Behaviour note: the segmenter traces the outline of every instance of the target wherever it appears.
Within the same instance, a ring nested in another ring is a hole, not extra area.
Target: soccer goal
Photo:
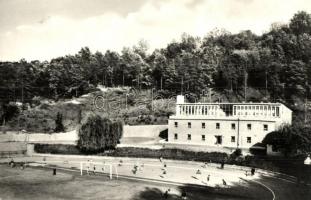
[[[98,162],[80,162],[80,172],[81,176],[85,173],[90,175],[93,174],[97,174],[95,173],[102,174],[108,174],[110,179],[112,179],[114,174],[117,179],[118,177],[118,173],[117,166],[115,166],[111,164],[102,163]]]

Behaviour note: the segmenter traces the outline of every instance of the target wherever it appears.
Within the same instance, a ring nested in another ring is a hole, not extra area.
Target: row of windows
[[[217,140],[216,143],[217,144],[222,144],[222,136],[215,136]],[[231,142],[234,143],[236,142],[236,138],[235,136],[231,136]],[[201,140],[204,141],[205,141],[206,138],[205,135],[201,135]],[[178,140],[178,135],[176,132],[174,135],[174,139],[177,140]],[[251,143],[251,137],[247,137],[246,140],[247,138],[247,143]],[[187,134],[187,140],[191,140],[191,134]]]
[[[266,131],[268,131],[268,125],[266,124],[263,125],[263,130]],[[231,129],[234,130],[236,129],[236,124],[234,123],[231,124]],[[252,124],[247,124],[247,129],[250,130],[252,129]],[[205,129],[206,128],[206,124],[203,122],[201,125],[202,129]],[[216,123],[216,129],[220,129],[220,123]],[[191,122],[188,122],[188,128],[191,128]],[[174,122],[175,127],[178,127],[178,122]]]

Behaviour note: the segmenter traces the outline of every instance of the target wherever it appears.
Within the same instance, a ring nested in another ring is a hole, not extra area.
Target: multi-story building
[[[214,146],[247,149],[262,141],[267,134],[277,129],[284,124],[291,124],[292,118],[292,111],[284,105],[280,103],[185,103],[183,95],[177,96],[176,109],[176,114],[169,117],[168,140],[169,143]]]

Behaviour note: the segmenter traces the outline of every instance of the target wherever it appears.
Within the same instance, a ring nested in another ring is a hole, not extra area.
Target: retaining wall
[[[133,126],[125,125],[124,128],[123,137],[140,137],[151,138],[155,138],[159,137],[160,132],[168,128],[168,125],[145,125]]]
[[[76,130],[68,132],[62,133],[45,134],[43,133],[26,133],[8,132],[5,134],[0,134],[0,142],[24,142],[26,141],[30,143],[53,143],[70,144],[74,143],[78,140],[78,136],[76,132]]]

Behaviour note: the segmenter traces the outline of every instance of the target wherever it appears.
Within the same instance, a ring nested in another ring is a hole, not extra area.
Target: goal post
[[[117,167],[112,164],[103,163],[97,162],[80,162],[80,174],[82,177],[85,171],[87,174],[94,173],[94,174],[96,173],[109,174],[109,178],[112,179],[113,177],[113,173],[118,179],[118,172]]]
[[[67,170],[74,170],[79,172],[80,170],[80,174],[82,177],[84,173],[91,174],[89,173],[97,174],[95,173],[102,174],[108,174],[108,175],[111,180],[114,177],[119,178],[117,166],[116,164],[102,162],[84,161],[80,161],[60,160],[50,160],[48,161],[44,159],[45,160],[35,161],[27,163],[27,166],[31,166],[50,167],[56,168],[59,167],[64,169],[67,168],[71,168]]]

